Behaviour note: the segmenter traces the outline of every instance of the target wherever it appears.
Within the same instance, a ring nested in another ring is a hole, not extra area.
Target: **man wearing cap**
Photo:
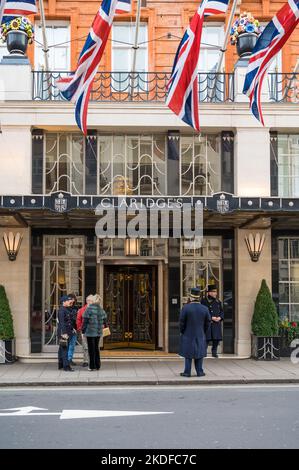
[[[203,359],[206,355],[207,346],[205,334],[210,325],[210,316],[208,308],[200,304],[200,290],[197,288],[191,288],[190,298],[191,302],[187,304],[182,308],[180,316],[180,331],[181,335],[180,340],[180,350],[179,354],[185,358],[185,371],[179,375],[190,378],[191,374],[192,358],[194,360],[196,372],[198,377],[201,377],[205,375],[203,368]]]
[[[58,327],[57,331],[58,339],[61,337],[67,339],[68,343],[67,348],[59,344],[58,357],[58,368],[67,371],[71,371],[75,370],[71,368],[67,357],[68,353],[68,348],[69,342],[72,337],[73,333],[72,310],[71,306],[73,302],[73,297],[68,295],[63,295],[60,300],[60,307],[58,313]]]
[[[207,290],[207,294],[202,301],[202,305],[206,306],[209,310],[212,321],[209,329],[206,334],[207,342],[207,347],[210,341],[212,341],[212,356],[218,359],[217,349],[219,344],[222,339],[222,322],[224,319],[224,314],[222,305],[221,301],[217,297],[217,287],[214,285],[208,285]]]

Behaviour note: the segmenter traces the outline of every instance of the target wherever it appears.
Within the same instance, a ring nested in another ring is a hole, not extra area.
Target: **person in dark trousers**
[[[206,355],[207,346],[205,333],[209,328],[211,319],[210,318],[209,310],[200,303],[200,289],[192,287],[190,297],[191,302],[187,304],[182,308],[180,316],[180,331],[181,335],[180,340],[180,350],[179,354],[185,358],[185,367],[184,372],[179,375],[190,378],[191,374],[192,359],[194,359],[195,368],[198,377],[204,376],[205,374],[203,370],[203,359]]]
[[[75,366],[76,364],[73,360],[74,353],[77,340],[77,333],[76,320],[78,311],[77,302],[77,298],[75,294],[72,293],[68,296],[72,298],[71,311],[72,309],[72,319],[73,333],[69,343],[68,350],[68,359],[70,366]]]
[[[68,340],[67,346],[63,347],[64,346],[59,345],[58,356],[58,369],[62,369],[65,371],[71,371],[75,370],[71,368],[68,359],[68,346],[73,334],[72,311],[71,305],[74,299],[70,296],[66,295],[61,298],[60,302],[61,304],[58,313],[58,327],[57,331],[58,339],[61,337]]]
[[[103,334],[103,326],[107,319],[107,315],[105,311],[101,308],[101,300],[100,296],[96,294],[91,301],[90,305],[87,308],[83,315],[83,320],[82,333],[86,335],[88,345],[89,359],[89,366],[88,370],[92,371],[100,369],[100,361],[99,342],[100,338]]]
[[[207,348],[211,340],[212,343],[212,357],[218,358],[217,348],[219,344],[222,339],[222,323],[224,319],[224,314],[222,305],[221,301],[217,297],[218,292],[216,285],[208,285],[207,294],[202,301],[202,305],[206,306],[209,310],[211,318],[211,324],[206,336],[207,338]]]
[[[93,295],[89,295],[86,299],[86,304],[78,310],[77,319],[76,317],[77,334],[81,340],[81,342],[83,353],[83,360],[82,367],[86,367],[89,365],[89,361],[88,346],[86,335],[85,336],[82,332],[83,320],[83,315],[85,312],[88,306],[92,302],[94,297]]]

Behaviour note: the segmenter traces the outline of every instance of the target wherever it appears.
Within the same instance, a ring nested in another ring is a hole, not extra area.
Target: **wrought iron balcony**
[[[269,101],[274,102],[282,102],[299,103],[299,73],[268,73],[268,79]]]
[[[167,86],[170,76],[170,72],[140,72],[136,73],[122,72],[98,72],[94,81],[91,94],[91,101],[96,102],[165,102],[167,94]],[[234,75],[226,73],[198,73],[199,93],[199,100],[202,102],[230,102],[234,101]],[[51,101],[54,100],[64,100],[56,84],[56,79],[68,76],[68,72],[55,72],[33,71],[33,100]]]
[[[170,72],[98,72],[94,81],[91,94],[91,101],[96,102],[165,102],[167,94],[167,86],[170,76]],[[234,73],[214,73],[198,73],[199,102],[205,102],[222,103],[235,101]],[[265,81],[265,92],[262,100],[272,102],[280,102],[299,103],[299,73],[269,73]],[[56,79],[68,76],[68,72],[55,72],[33,71],[33,100],[50,101],[57,101],[64,100],[56,84]]]

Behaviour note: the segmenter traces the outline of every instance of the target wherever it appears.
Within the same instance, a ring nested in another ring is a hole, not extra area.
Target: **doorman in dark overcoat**
[[[179,375],[190,378],[191,374],[192,359],[194,359],[196,372],[198,377],[204,376],[205,374],[203,370],[203,359],[206,355],[207,347],[206,338],[205,334],[210,325],[210,317],[209,310],[200,303],[200,289],[192,287],[190,297],[191,302],[187,304],[182,308],[180,316],[180,350],[179,354],[185,358],[185,371]]]
[[[222,339],[222,323],[224,319],[224,314],[222,305],[221,301],[217,297],[218,292],[216,285],[208,285],[207,293],[201,303],[208,308],[211,318],[211,323],[210,327],[207,332],[206,336],[207,340],[207,347],[210,341],[212,342],[212,356],[217,358],[218,356],[217,349],[219,344]]]

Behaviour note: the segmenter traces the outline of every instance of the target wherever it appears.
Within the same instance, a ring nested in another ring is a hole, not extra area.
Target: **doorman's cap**
[[[199,299],[200,297],[200,289],[198,288],[191,288],[190,294],[190,298],[191,297],[195,299]]]
[[[61,304],[67,301],[72,300],[73,300],[73,297],[68,295],[65,295],[60,298],[60,302]]]
[[[217,290],[217,286],[214,284],[210,285],[208,285],[207,288],[207,292],[215,291]]]

